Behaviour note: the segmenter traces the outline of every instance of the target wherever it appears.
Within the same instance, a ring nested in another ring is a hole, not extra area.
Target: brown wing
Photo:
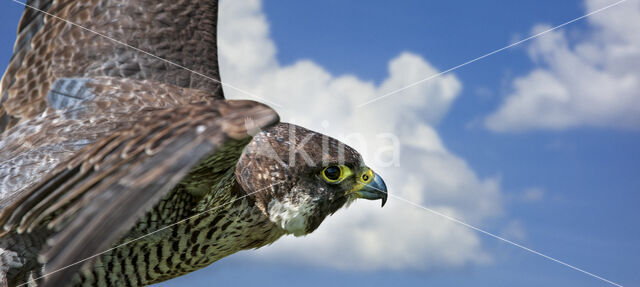
[[[0,137],[0,209],[12,202],[17,194],[37,182],[56,165],[84,146],[102,138],[111,136],[113,132],[131,127],[137,114],[146,110],[175,108],[197,102],[218,102],[209,94],[199,90],[180,88],[165,84],[148,81],[141,81],[119,78],[99,77],[94,79],[80,78],[62,78],[57,80],[47,95],[45,100],[48,107],[48,112],[14,127]]]
[[[88,1],[58,0],[29,0],[19,25],[14,53],[0,84],[0,133],[20,122],[31,119],[42,113],[48,108],[46,96],[54,82],[61,78],[83,78],[101,76],[119,77],[142,80],[152,80],[181,87],[201,89],[207,91],[216,98],[223,98],[219,77],[216,42],[217,0],[98,0]],[[183,68],[184,67],[210,77],[206,79]],[[126,45],[138,48],[157,57],[136,50]],[[181,66],[173,65],[156,57],[165,59]]]
[[[248,118],[254,127],[264,127],[276,123],[278,118],[274,111],[264,105],[250,101],[233,101],[215,100],[210,102],[193,103],[177,107],[139,109],[134,113],[124,113],[109,121],[121,125],[119,129],[78,151],[49,172],[33,186],[19,194],[0,214],[0,222],[6,231],[28,232],[32,228],[46,224],[58,234],[48,243],[52,246],[47,252],[47,273],[106,250],[131,227],[139,217],[150,208],[185,176],[188,171],[209,154],[224,146],[249,137],[246,124]],[[81,263],[54,273],[46,278],[46,285],[57,286],[77,271]]]

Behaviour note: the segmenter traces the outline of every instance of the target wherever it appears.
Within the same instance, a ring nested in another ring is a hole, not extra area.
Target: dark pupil
[[[335,166],[332,166],[325,169],[324,173],[327,178],[331,180],[335,180],[339,179],[340,175],[340,168]]]
[[[370,178],[369,177],[368,175],[363,175],[363,180],[366,181]]]

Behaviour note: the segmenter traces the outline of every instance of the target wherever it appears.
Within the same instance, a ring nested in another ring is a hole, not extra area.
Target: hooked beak
[[[360,199],[361,198],[372,200],[382,199],[382,207],[384,206],[387,200],[387,188],[382,178],[378,174],[374,172],[374,178],[367,184],[363,186],[360,190],[356,191],[356,193]]]

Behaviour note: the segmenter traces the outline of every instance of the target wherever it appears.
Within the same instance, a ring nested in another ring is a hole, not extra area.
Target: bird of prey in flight
[[[20,21],[13,55],[0,84],[0,286],[141,286],[163,281],[197,270],[238,251],[266,246],[287,233],[299,236],[314,232],[325,218],[358,198],[387,200],[386,188],[381,178],[365,165],[358,152],[334,139],[292,124],[280,122],[276,112],[264,104],[246,100],[225,100],[219,76],[216,37],[218,6],[216,0],[29,0]]]

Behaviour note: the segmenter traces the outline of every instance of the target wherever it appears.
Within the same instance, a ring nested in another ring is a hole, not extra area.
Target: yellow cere
[[[362,174],[360,174],[355,183],[355,184],[345,193],[359,198],[363,196],[358,192],[364,187],[364,186],[368,184],[373,180],[374,174],[372,170],[368,168],[366,168]]]
[[[374,175],[373,171],[371,169],[367,168],[365,172],[360,176],[360,181],[366,184],[370,183],[373,179]]]
[[[321,175],[324,180],[329,183],[336,184],[353,175],[354,175],[353,171],[348,167],[344,165],[337,165],[333,166],[328,166],[322,170]],[[366,185],[370,183],[374,179],[374,174],[372,170],[368,168],[365,168],[362,173],[358,175],[353,186],[345,193],[353,196],[360,197],[362,195],[357,192],[360,190]]]

